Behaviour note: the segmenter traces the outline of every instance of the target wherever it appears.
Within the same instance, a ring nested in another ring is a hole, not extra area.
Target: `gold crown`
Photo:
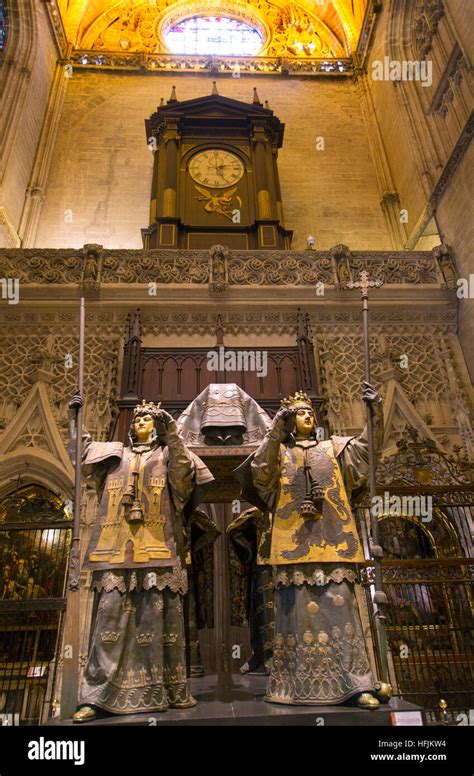
[[[294,395],[287,398],[282,399],[281,404],[283,406],[291,407],[298,406],[306,406],[312,408],[312,403],[310,398],[305,392],[301,391],[296,391]]]
[[[136,640],[139,646],[147,646],[151,644],[153,640],[154,636],[154,634],[150,632],[142,632],[144,633],[140,633],[136,636]]]
[[[138,415],[149,414],[153,417],[157,417],[161,406],[161,403],[156,404],[152,402],[146,402],[144,398],[140,404],[136,405],[133,414],[133,418],[137,417]]]
[[[101,633],[101,642],[104,643],[114,643],[118,641],[120,634],[119,632],[109,631],[105,631]]]

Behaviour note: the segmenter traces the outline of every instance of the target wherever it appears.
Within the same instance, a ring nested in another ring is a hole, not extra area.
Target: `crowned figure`
[[[144,400],[134,410],[127,447],[118,442],[93,442],[87,434],[83,446],[83,472],[89,484],[96,489],[98,500],[97,512],[83,566],[92,572],[94,603],[88,657],[80,689],[80,707],[72,717],[77,723],[93,719],[99,709],[118,714],[164,711],[169,708],[187,708],[195,705],[186,679],[186,653],[183,602],[187,589],[185,553],[185,523],[200,500],[201,489],[214,478],[200,459],[188,449],[179,434],[173,417],[158,405]]]
[[[357,437],[333,436],[325,440],[317,427],[311,399],[301,391],[283,402],[258,450],[235,472],[243,487],[243,497],[265,511],[271,536],[265,548],[259,548],[259,562],[272,565],[275,591],[275,632],[266,701],[284,704],[339,704],[347,701],[367,709],[378,708],[379,700],[372,695],[375,685],[368,659],[354,587],[357,576],[357,564],[365,560],[349,500],[352,491],[362,486],[368,475],[368,443],[366,429]],[[371,407],[376,448],[380,448],[383,432],[383,417],[380,398],[367,382],[363,397]]]

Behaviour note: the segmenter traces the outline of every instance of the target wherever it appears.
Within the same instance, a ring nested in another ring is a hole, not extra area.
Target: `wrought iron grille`
[[[60,500],[50,492],[35,486],[26,486],[0,503],[0,720],[2,724],[39,724],[53,714],[55,675],[65,607],[65,581],[71,521]]]
[[[425,708],[432,723],[447,719],[455,724],[459,722],[459,714],[468,714],[474,706],[474,560],[472,549],[474,507],[463,504],[444,506],[438,500],[431,519],[423,522],[420,518],[406,515],[380,517],[380,530],[384,556],[382,563],[384,589],[389,600],[386,610],[387,635],[389,650],[389,667],[394,694]],[[365,569],[366,596],[370,599],[371,569]],[[369,509],[360,510],[363,528],[369,518]],[[440,709],[440,700],[447,702],[446,716]],[[374,622],[371,635],[375,638]]]

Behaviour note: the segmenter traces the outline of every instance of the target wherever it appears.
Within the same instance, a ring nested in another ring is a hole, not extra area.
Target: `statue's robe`
[[[250,632],[251,655],[248,660],[239,670],[243,673],[268,673],[272,654],[274,634],[274,589],[271,565],[263,562],[258,549],[265,553],[265,545],[271,537],[267,515],[255,507],[246,510],[232,521],[227,527],[230,577],[231,597],[231,624],[238,627],[249,626]]]
[[[96,706],[113,713],[155,712],[190,704],[191,698],[186,677],[186,666],[183,598],[187,591],[187,577],[184,553],[184,510],[197,503],[199,489],[213,478],[200,459],[188,450],[175,430],[169,430],[167,447],[141,444],[125,448],[122,444],[93,442],[85,445],[82,469],[89,482],[96,488],[98,496],[97,513],[83,567],[92,570],[92,585],[94,600],[89,652],[80,690],[80,703]],[[137,493],[144,515],[143,523],[131,523],[127,521],[122,504],[122,496],[133,481],[133,471],[138,472]]]
[[[364,557],[349,499],[352,491],[362,486],[368,474],[368,445],[365,431],[358,437],[332,437],[324,442],[305,440],[282,443],[278,434],[271,429],[254,455],[249,458],[238,476],[245,483],[245,469],[250,469],[252,484],[258,496],[253,503],[265,504],[272,524],[270,550],[262,561],[273,565],[275,592],[275,636],[266,701],[288,704],[338,704],[362,692],[374,690],[374,681],[369,664],[354,587],[357,577],[357,565]],[[307,483],[304,468],[305,460],[310,467],[312,480],[322,487],[324,498],[320,517],[303,517],[300,508],[307,492]],[[380,442],[383,419],[381,409],[377,406],[374,417],[376,443]],[[251,492],[244,489],[244,498],[251,500]]]

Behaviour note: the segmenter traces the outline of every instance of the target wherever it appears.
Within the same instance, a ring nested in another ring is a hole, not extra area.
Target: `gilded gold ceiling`
[[[240,19],[260,30],[263,42],[259,57],[338,58],[348,57],[356,50],[368,0],[284,0],[118,0],[58,0],[58,5],[67,39],[73,50],[105,52],[143,52],[147,54],[169,54],[164,35],[170,25],[192,16],[225,16]]]

